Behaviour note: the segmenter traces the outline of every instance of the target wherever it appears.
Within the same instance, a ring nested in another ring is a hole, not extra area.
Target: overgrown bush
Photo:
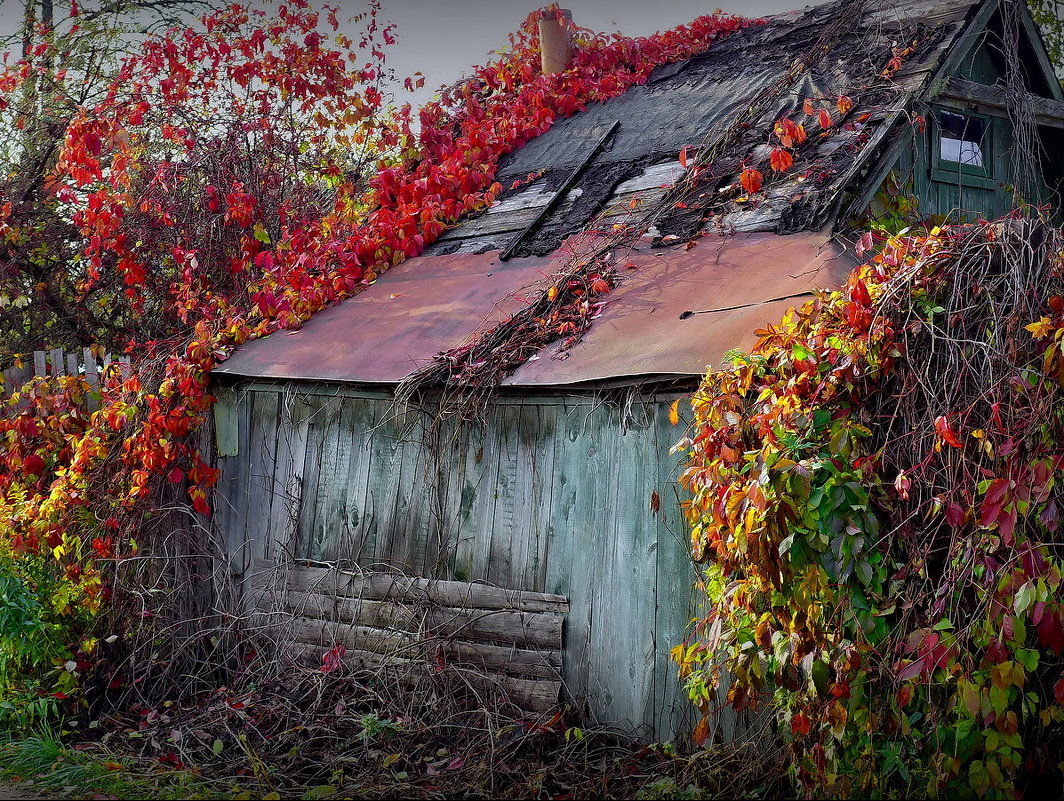
[[[763,331],[751,352],[733,352],[730,365],[709,372],[692,401],[693,423],[682,443],[693,556],[707,564],[701,585],[710,609],[675,655],[692,697],[705,714],[695,736],[705,738],[721,687],[728,686],[725,702],[738,709],[768,704],[792,755],[792,773],[804,795],[821,797],[976,796],[1005,799],[1062,783],[1060,759],[1064,719],[1064,605],[1061,592],[1064,549],[1059,527],[1064,456],[1064,310],[1060,232],[1020,218],[887,238],[878,254],[852,272],[844,289],[822,294]]]

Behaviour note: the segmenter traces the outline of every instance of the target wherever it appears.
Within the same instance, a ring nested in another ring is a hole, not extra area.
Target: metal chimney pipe
[[[572,60],[574,51],[570,33],[561,25],[553,12],[545,10],[540,13],[539,28],[541,55],[541,66],[543,74],[554,74],[567,70]],[[572,11],[562,8],[562,13],[567,19],[572,20]]]

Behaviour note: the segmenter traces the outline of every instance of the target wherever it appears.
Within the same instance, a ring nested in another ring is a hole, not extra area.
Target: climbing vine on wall
[[[709,611],[674,653],[692,698],[704,714],[695,739],[707,738],[719,700],[739,710],[768,707],[790,749],[795,780],[810,797],[924,796],[1010,798],[1060,785],[1064,706],[1064,605],[1061,592],[1064,546],[1058,532],[1064,459],[1064,311],[1060,264],[1064,237],[1035,220],[1011,220],[887,237],[839,291],[826,292],[762,331],[750,352],[733,352],[729,365],[709,372],[692,400],[693,424],[682,442],[692,556],[705,565],[702,583]],[[868,256],[874,244],[868,234],[856,246]]]

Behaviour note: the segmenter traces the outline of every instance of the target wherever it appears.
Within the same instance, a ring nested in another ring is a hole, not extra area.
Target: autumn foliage
[[[692,698],[704,713],[695,737],[706,738],[721,701],[739,710],[768,705],[791,752],[794,778],[808,797],[1017,797],[1061,784],[1059,757],[1064,727],[1064,605],[1061,592],[1064,553],[1059,530],[1064,398],[1064,309],[1060,235],[1035,221],[1013,219],[886,238],[870,260],[853,271],[843,289],[823,293],[761,332],[753,350],[733,353],[730,364],[709,372],[692,401],[693,425],[678,447],[686,453],[685,485],[693,557],[706,565],[701,587],[710,605],[688,641],[673,651]]]
[[[559,76],[540,75],[535,14],[513,35],[509,51],[421,110],[416,136],[408,107],[396,105],[385,95],[386,51],[394,36],[372,5],[354,41],[341,34],[337,11],[294,0],[266,11],[233,4],[186,25],[144,35],[106,81],[81,94],[64,90],[82,81],[91,65],[66,71],[64,46],[78,36],[79,10],[72,7],[65,37],[42,27],[24,60],[10,59],[0,77],[3,108],[25,133],[18,158],[34,169],[9,174],[0,206],[0,236],[7,253],[0,272],[0,301],[17,316],[3,338],[8,347],[79,346],[91,338],[132,356],[130,372],[111,371],[98,391],[98,411],[86,411],[87,385],[78,378],[38,381],[8,401],[0,425],[0,557],[5,579],[32,595],[45,585],[30,574],[58,576],[66,591],[46,599],[54,646],[43,661],[0,639],[5,656],[45,667],[65,649],[90,668],[95,640],[86,637],[91,617],[107,606],[115,566],[135,550],[163,490],[177,487],[205,526],[217,472],[198,452],[196,435],[212,408],[208,372],[237,345],[282,328],[295,328],[320,309],[366,289],[381,272],[419,253],[451,223],[491,203],[502,189],[494,179],[500,158],[549,129],[554,121],[646,81],[655,66],[689,57],[749,23],[735,16],[715,15],[649,38],[604,37],[573,28],[579,50],[571,69]]]

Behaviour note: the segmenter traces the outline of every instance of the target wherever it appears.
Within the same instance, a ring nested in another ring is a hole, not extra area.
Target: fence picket
[[[62,349],[56,348],[49,351],[49,360],[51,369],[50,374],[54,378],[64,374],[64,368],[63,364],[64,358],[64,353]]]
[[[87,400],[87,407],[90,412],[98,410],[99,405],[98,399],[94,397],[94,393],[98,393],[100,388],[100,378],[96,361],[91,348],[85,347],[83,350],[85,373],[85,380],[88,385],[90,394]]]
[[[0,399],[8,397],[21,390],[35,377],[83,376],[89,391],[85,404],[89,412],[99,409],[98,397],[108,365],[114,364],[115,376],[123,380],[132,376],[131,359],[127,356],[114,357],[107,352],[97,356],[101,349],[93,347],[85,347],[67,352],[61,348],[33,352],[32,365],[24,364],[21,368],[11,364],[0,370]]]

